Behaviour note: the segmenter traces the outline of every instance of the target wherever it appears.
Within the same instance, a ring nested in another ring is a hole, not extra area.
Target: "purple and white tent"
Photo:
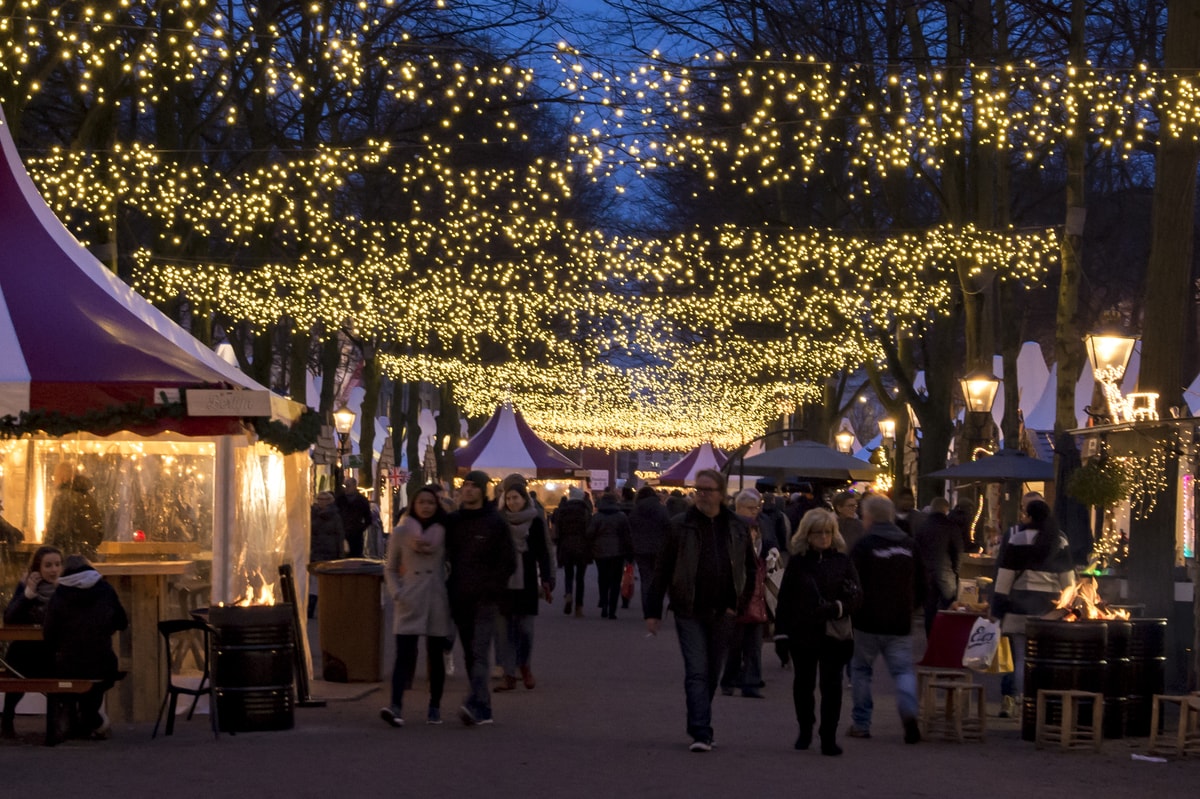
[[[0,416],[34,409],[75,415],[140,401],[152,406],[161,390],[182,388],[265,389],[201,344],[107,269],[71,235],[44,201],[22,165],[8,125],[0,111],[0,302]],[[146,435],[166,428],[193,435],[241,432],[241,421],[235,417],[181,417],[139,429]],[[272,413],[294,417],[302,406],[274,397]]]
[[[459,476],[465,476],[470,470],[481,470],[497,480],[515,472],[531,479],[572,478],[581,467],[538,436],[509,402],[499,407],[482,429],[463,447],[454,451]]]
[[[690,486],[694,485],[696,475],[699,471],[707,469],[721,470],[727,459],[726,455],[718,449],[714,448],[711,443],[705,442],[694,449],[660,475],[658,484],[665,486]]]

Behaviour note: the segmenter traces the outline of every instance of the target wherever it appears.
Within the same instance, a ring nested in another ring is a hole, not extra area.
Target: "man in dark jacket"
[[[80,737],[105,738],[108,734],[108,722],[100,712],[105,692],[114,685],[118,672],[118,661],[112,645],[113,634],[128,628],[128,617],[115,591],[83,556],[71,555],[66,558],[62,574],[47,607],[43,634],[46,645],[53,654],[55,675],[65,678],[85,678],[99,681],[77,699],[77,718],[73,719],[71,734]]]
[[[863,593],[862,605],[853,618],[855,649],[851,664],[853,694],[852,725],[848,733],[849,737],[869,738],[872,710],[871,683],[874,660],[881,654],[895,684],[897,705],[904,727],[905,743],[920,742],[916,685],[912,653],[912,619],[917,603],[924,598],[925,580],[915,541],[895,525],[895,506],[886,496],[875,494],[864,500],[861,508],[866,531],[851,552],[851,559],[859,575]]]
[[[926,577],[926,590],[924,607],[926,636],[930,634],[936,613],[949,607],[957,596],[959,560],[963,549],[963,539],[959,527],[948,518],[949,502],[943,497],[935,497],[930,504],[930,511],[915,536],[921,561]]]
[[[641,597],[643,609],[647,606],[650,587],[657,557],[665,542],[670,524],[670,520],[665,507],[653,487],[645,486],[638,491],[635,506],[629,517],[634,560],[636,564],[641,585]]]
[[[726,482],[721,472],[705,469],[696,475],[695,506],[673,519],[663,548],[659,556],[644,613],[648,633],[656,636],[662,616],[664,596],[669,593],[685,667],[685,687],[688,735],[692,738],[691,752],[706,752],[712,750],[713,732],[711,721],[712,703],[736,620],[748,604],[755,589],[756,561],[748,528],[724,505]]]
[[[364,551],[364,532],[374,522],[369,500],[358,491],[356,478],[347,478],[344,484],[344,489],[337,497],[337,508],[342,520],[342,526],[348,548],[348,558],[362,558]]]
[[[460,489],[458,510],[448,516],[446,523],[446,556],[450,571],[447,583],[452,616],[461,638],[470,685],[469,693],[460,710],[460,719],[468,726],[493,723],[489,679],[489,656],[496,627],[498,604],[516,567],[516,556],[508,527],[493,505],[484,502],[490,478],[484,471],[474,470],[467,475]]]

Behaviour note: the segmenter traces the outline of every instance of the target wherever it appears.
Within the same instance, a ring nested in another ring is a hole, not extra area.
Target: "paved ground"
[[[886,675],[878,679],[872,740],[845,739],[841,759],[791,749],[796,727],[790,701],[790,672],[781,670],[769,645],[765,653],[766,700],[718,696],[713,713],[718,749],[703,755],[686,751],[681,659],[671,625],[658,638],[646,638],[636,605],[615,621],[601,620],[594,606],[579,620],[563,616],[558,605],[539,616],[535,649],[536,688],[495,696],[495,726],[465,729],[452,716],[465,690],[460,652],[458,674],[449,681],[444,707],[448,721],[438,728],[424,725],[423,679],[409,697],[406,728],[387,728],[376,714],[387,698],[383,686],[315,684],[314,694],[331,700],[325,709],[297,709],[295,730],[211,738],[205,717],[179,722],[174,737],[150,740],[150,725],[121,725],[107,742],[69,742],[52,749],[40,746],[41,717],[20,717],[21,741],[0,741],[0,798],[69,791],[94,796],[152,797],[268,796],[415,795],[619,797],[778,796],[828,789],[839,796],[1016,797],[1023,795],[1195,797],[1200,790],[1200,758],[1164,763],[1137,762],[1131,755],[1145,753],[1145,739],[1106,741],[1102,754],[1041,751],[1020,740],[1017,722],[996,719],[996,684],[986,745],[933,742],[904,746]]]

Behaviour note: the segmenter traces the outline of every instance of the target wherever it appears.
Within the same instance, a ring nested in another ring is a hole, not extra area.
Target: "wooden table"
[[[159,621],[170,618],[168,578],[185,574],[193,568],[193,561],[140,561],[136,562],[102,562],[93,565],[115,589],[129,617],[129,628],[118,635],[117,652],[120,669],[127,672],[126,678],[118,683],[108,694],[107,712],[113,721],[148,722],[155,720],[166,688],[166,664],[163,648],[157,627]]]

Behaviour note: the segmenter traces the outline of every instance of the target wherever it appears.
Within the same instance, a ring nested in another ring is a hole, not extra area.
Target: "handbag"
[[[848,614],[836,619],[831,619],[826,621],[825,632],[826,636],[838,640],[853,640],[853,630],[851,618]]]
[[[755,580],[755,588],[745,610],[737,619],[738,623],[751,624],[764,624],[768,619],[765,582],[765,562],[759,557]]]
[[[620,587],[620,595],[623,600],[630,600],[634,593],[634,565],[631,563],[626,563],[624,567]]]

